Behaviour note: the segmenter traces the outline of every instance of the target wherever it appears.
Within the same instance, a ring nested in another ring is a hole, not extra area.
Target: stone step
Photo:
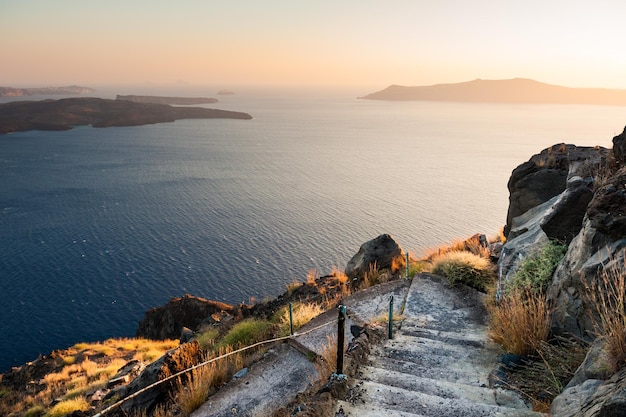
[[[454,344],[479,347],[489,342],[486,336],[486,327],[482,326],[468,326],[461,331],[452,331],[441,329],[432,329],[421,327],[415,319],[405,318],[401,323],[399,333],[408,336],[422,337]]]
[[[387,385],[412,391],[448,399],[463,398],[471,402],[478,403],[482,403],[495,406],[504,406],[512,408],[524,408],[526,404],[516,395],[506,390],[490,388],[485,386],[461,384],[442,380],[434,380],[410,374],[368,366],[364,366],[359,369],[359,378],[365,380]]]
[[[359,395],[362,399],[365,410],[373,404],[380,409],[415,414],[426,417],[439,417],[443,416],[450,417],[458,416],[469,417],[475,417],[517,416],[522,417],[541,416],[541,414],[533,412],[527,408],[511,408],[487,404],[471,402],[464,398],[447,398],[414,391],[365,380],[358,383]],[[355,404],[355,416],[362,416],[358,400]],[[390,415],[382,413],[377,415]]]
[[[385,408],[381,408],[375,405],[359,403],[352,404],[346,401],[337,401],[334,417],[427,417],[423,415],[406,412]]]
[[[432,358],[437,361],[440,361],[441,357],[445,357],[447,363],[465,361],[481,366],[493,366],[496,355],[494,350],[494,355],[485,355],[486,345],[479,342],[472,346],[416,336],[408,335],[402,333],[395,335],[394,339],[385,341],[383,349],[385,351],[384,356],[390,356],[409,361],[413,358],[423,361]]]
[[[447,367],[450,364],[445,361],[445,357],[441,357],[441,362],[437,363],[432,361],[426,363],[412,362],[389,357],[381,357],[375,356],[370,358],[371,366],[412,375],[418,375],[424,378],[477,386],[488,386],[488,377],[489,371],[485,372],[479,372],[475,367],[460,363],[456,366],[452,368]]]

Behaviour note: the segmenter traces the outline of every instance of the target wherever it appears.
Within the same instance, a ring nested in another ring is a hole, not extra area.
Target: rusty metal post
[[[293,313],[293,309],[291,301],[289,304],[289,310],[290,328],[290,335],[293,335],[294,333]]]

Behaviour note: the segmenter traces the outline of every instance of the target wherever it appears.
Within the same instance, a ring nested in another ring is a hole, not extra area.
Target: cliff
[[[158,104],[181,105],[186,105],[209,104],[216,103],[218,100],[214,98],[194,97],[179,97],[157,96],[126,95],[117,95],[116,100],[122,100],[140,103],[154,103]]]
[[[143,103],[137,103],[129,101],[92,98],[68,98],[59,100],[27,101],[18,101],[4,104],[0,104],[0,134],[32,130],[68,130],[75,126],[88,125],[95,127],[134,126],[175,121],[181,119],[203,119],[214,118],[253,119],[250,115],[246,113],[214,109],[191,107],[173,107],[165,104]]]
[[[408,86],[392,85],[382,90],[358,98],[372,100],[406,101],[413,100],[436,101],[477,102],[535,104],[577,104],[600,105],[626,105],[626,90],[614,89],[580,88],[572,88],[548,84],[528,79],[517,78],[504,80],[487,80],[477,79],[473,81],[449,84],[440,84],[428,86]]]

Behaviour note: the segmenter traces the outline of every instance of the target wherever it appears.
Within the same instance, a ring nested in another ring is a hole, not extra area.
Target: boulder
[[[626,166],[626,126],[623,132],[619,135],[615,136],[612,141],[613,145],[613,156],[618,167]]]
[[[588,214],[591,225],[599,231],[613,239],[620,239],[626,237],[626,168],[622,168],[609,178],[608,178],[603,186],[597,190],[590,203],[588,209]]]
[[[592,341],[595,337],[595,309],[594,304],[588,297],[590,287],[598,280],[599,272],[606,268],[610,268],[614,262],[624,262],[626,243],[626,238],[615,240],[594,228],[590,220],[585,218],[583,228],[570,244],[564,258],[557,267],[547,291],[547,301],[553,309],[551,327],[553,334],[569,337],[570,335]]]
[[[166,305],[156,308],[150,310],[145,313],[144,319],[140,321],[136,336],[151,339],[161,340],[168,339],[180,339],[183,328],[196,329],[204,321],[211,318],[212,315],[219,315],[225,313],[232,315],[234,312],[234,307],[228,304],[193,296],[187,294],[182,297],[172,298]]]
[[[560,194],[566,189],[568,177],[579,176],[583,178],[592,177],[599,168],[606,165],[610,150],[600,147],[580,147],[570,144],[558,144],[550,147],[533,156],[530,160],[520,165],[513,171],[508,183],[508,188],[510,193],[505,234],[508,237],[513,219],[530,209],[542,204]]]
[[[377,270],[392,268],[394,261],[398,262],[402,265],[404,261],[403,254],[403,250],[395,240],[389,234],[383,234],[367,242],[362,245],[357,253],[349,261],[345,269],[345,274],[350,278],[362,277],[365,273],[369,272],[370,268],[375,265]]]
[[[550,415],[554,417],[626,417],[626,369],[623,369],[605,381],[594,379],[589,379],[578,385],[572,386],[568,386],[560,395],[556,397],[552,403],[550,411]]]

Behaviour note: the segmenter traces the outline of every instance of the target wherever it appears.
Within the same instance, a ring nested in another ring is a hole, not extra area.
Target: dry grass
[[[485,292],[488,286],[492,284],[495,280],[495,270],[489,259],[468,251],[451,250],[433,257],[431,263],[431,272],[440,275],[445,276],[449,281],[451,285],[461,283],[481,291]]]
[[[179,385],[174,395],[174,401],[184,416],[188,416],[195,410],[201,406],[214,391],[230,379],[235,372],[244,367],[244,357],[242,353],[237,353],[210,363],[196,369],[186,376],[179,379]],[[233,352],[233,346],[226,346],[216,351],[212,356],[213,358]]]
[[[536,354],[539,350],[539,345],[547,340],[550,330],[550,313],[544,293],[526,289],[515,289],[504,295],[501,301],[497,304],[486,304],[489,313],[490,323],[488,334],[489,338],[503,347],[507,352],[522,355]]]
[[[322,306],[316,303],[295,303],[292,308],[293,324],[294,330],[297,330],[312,319],[325,311]],[[290,331],[290,315],[288,306],[281,308],[282,313],[280,316],[280,322],[279,324],[280,328],[279,335],[287,335]]]
[[[322,346],[321,360],[318,360],[315,364],[320,376],[320,380],[327,380],[332,373],[336,371],[337,359],[337,343],[336,334],[331,336],[327,336],[327,340],[326,344]]]
[[[136,354],[142,357],[148,356],[159,357],[172,348],[178,346],[178,341],[152,341],[141,339],[110,339],[103,342],[93,343],[79,343],[64,351],[57,351],[49,360],[54,369],[38,381],[34,381],[37,385],[37,392],[28,394],[26,387],[16,387],[6,391],[4,395],[0,396],[0,415],[23,415],[28,412],[33,417],[46,413],[53,416],[58,415],[69,408],[81,409],[86,393],[94,391],[105,386],[109,379]],[[58,397],[63,400],[56,408],[50,409],[47,405]]]
[[[611,268],[603,270],[596,282],[588,287],[588,296],[596,310],[598,331],[600,336],[604,338],[610,368],[613,372],[617,372],[626,366],[626,264],[615,262]]]

